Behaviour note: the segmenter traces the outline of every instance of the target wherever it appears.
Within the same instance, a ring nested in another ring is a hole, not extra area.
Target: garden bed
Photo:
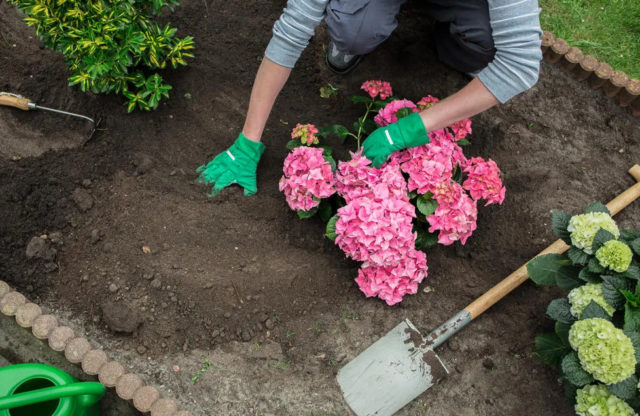
[[[353,282],[358,265],[342,258],[339,249],[322,237],[323,227],[319,220],[300,221],[288,208],[277,188],[289,133],[297,122],[323,124],[353,120],[360,110],[344,100],[366,79],[389,79],[398,95],[416,99],[428,94],[443,97],[465,84],[465,77],[441,66],[434,55],[426,15],[415,2],[404,8],[397,33],[348,77],[335,77],[325,69],[322,56],[322,33],[310,44],[276,106],[264,138],[268,148],[259,167],[259,195],[247,198],[236,188],[208,200],[203,187],[195,183],[195,168],[229,145],[241,127],[254,74],[284,2],[259,1],[248,4],[185,1],[170,18],[173,24],[196,41],[196,57],[187,68],[166,72],[172,95],[156,112],[127,115],[119,97],[90,96],[67,86],[63,57],[40,48],[37,38],[11,6],[0,2],[0,90],[21,93],[44,105],[105,116],[106,126],[86,146],[77,148],[89,126],[44,114],[0,109],[0,177],[0,277],[78,330],[194,414],[262,414],[295,415],[348,414],[334,377],[339,367],[407,316],[426,333],[552,242],[550,209],[581,212],[591,200],[607,201],[634,182],[626,173],[640,155],[640,126],[630,112],[552,66],[544,64],[540,81],[531,91],[474,119],[470,153],[493,158],[503,170],[507,194],[504,205],[479,210],[478,229],[465,246],[436,247],[428,255],[429,274],[418,293],[394,307],[364,297]],[[555,381],[557,374],[532,355],[535,334],[548,330],[553,321],[539,319],[556,291],[525,284],[439,350],[452,371],[449,378],[413,402],[402,414],[570,415],[573,411]],[[33,259],[24,255],[31,238],[47,235],[43,249]],[[632,207],[616,218],[622,226],[638,226],[640,212]],[[339,88],[340,99],[322,99],[317,91],[328,82]],[[118,319],[123,306],[132,309],[131,320]],[[72,148],[30,157],[46,148]],[[193,383],[206,358],[212,363]],[[116,333],[111,329],[132,330],[130,334]]]

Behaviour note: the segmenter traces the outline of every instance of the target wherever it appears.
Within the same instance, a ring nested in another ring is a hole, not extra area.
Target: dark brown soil
[[[263,139],[268,147],[259,167],[259,195],[245,198],[239,189],[231,189],[210,200],[193,171],[231,143],[241,128],[254,75],[284,1],[214,2],[186,1],[169,18],[182,32],[196,37],[197,55],[187,68],[166,72],[173,94],[156,112],[127,114],[119,96],[91,96],[68,86],[62,56],[42,48],[13,7],[0,1],[0,90],[20,93],[48,106],[105,117],[106,125],[86,146],[41,154],[42,150],[78,146],[90,126],[44,113],[24,113],[0,107],[0,150],[0,276],[49,308],[69,313],[120,351],[139,351],[158,360],[169,355],[236,345],[235,341],[280,344],[289,369],[271,375],[271,384],[256,384],[260,378],[241,380],[257,390],[252,399],[271,397],[265,387],[322,380],[331,402],[321,396],[313,409],[347,414],[333,379],[337,368],[407,316],[426,333],[551,243],[550,210],[560,208],[577,213],[593,200],[607,201],[634,182],[625,171],[640,159],[640,126],[626,110],[546,64],[535,88],[508,104],[474,118],[472,142],[466,154],[494,158],[503,171],[508,196],[503,206],[481,208],[477,231],[466,246],[438,247],[428,253],[430,274],[418,294],[393,307],[365,298],[353,283],[358,268],[324,237],[319,219],[301,221],[288,208],[277,188],[289,130],[298,122],[349,123],[360,111],[346,101],[366,78],[391,80],[395,93],[415,100],[427,94],[443,97],[465,84],[465,77],[441,66],[432,51],[428,20],[416,2],[404,8],[397,32],[350,76],[338,78],[323,67],[321,33],[308,48],[277,103]],[[543,315],[548,301],[558,293],[526,283],[439,351],[453,370],[448,380],[412,404],[404,414],[522,414],[553,415],[572,414],[553,373],[531,354],[535,335],[551,327]],[[110,301],[126,305],[142,323],[132,334],[112,332],[105,323],[125,316],[103,318],[102,307]],[[25,248],[32,237],[61,232],[55,263],[25,257]],[[293,395],[284,406],[266,405],[265,414],[298,414],[310,404]],[[636,204],[618,216],[623,225],[638,227],[640,217]],[[83,212],[72,195],[78,187],[91,194],[92,207]],[[322,100],[317,90],[328,82],[340,89],[339,99]],[[248,404],[233,402],[226,414],[249,414]],[[320,354],[320,365],[309,365]],[[319,389],[317,382],[305,391]]]

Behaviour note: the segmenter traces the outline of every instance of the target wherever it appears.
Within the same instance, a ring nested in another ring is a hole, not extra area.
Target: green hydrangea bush
[[[170,66],[174,68],[187,64],[186,59],[193,57],[194,41],[190,36],[180,38],[176,36],[177,30],[168,24],[161,26],[152,19],[178,4],[178,0],[100,0],[92,1],[70,0],[8,0],[25,14],[25,22],[30,26],[34,26],[45,46],[63,54],[70,73],[69,80],[70,85],[79,85],[82,90],[97,93],[115,93],[124,95],[128,101],[128,112],[133,111],[136,107],[145,110],[156,109],[162,98],[168,98],[171,86],[165,83],[157,71]]]
[[[552,212],[552,226],[555,234],[571,247],[565,254],[550,254],[537,257],[527,264],[528,274],[534,282],[541,285],[557,286],[569,292],[566,297],[552,300],[547,309],[547,315],[555,321],[555,332],[536,336],[536,354],[548,364],[558,368],[568,397],[574,402],[576,413],[581,416],[637,416],[640,409],[639,374],[640,364],[640,231],[619,229],[606,207],[601,202],[589,205],[585,214],[573,215],[559,211]]]

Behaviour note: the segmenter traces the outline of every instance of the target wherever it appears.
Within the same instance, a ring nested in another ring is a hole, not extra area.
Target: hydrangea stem
[[[364,125],[365,122],[370,112],[371,108],[375,101],[373,98],[366,106],[366,111],[360,123],[356,137],[357,143],[357,147],[356,151],[360,150],[361,145],[360,141],[361,141],[362,132]]]

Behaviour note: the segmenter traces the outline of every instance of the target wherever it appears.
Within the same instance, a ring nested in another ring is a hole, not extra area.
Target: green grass
[[[599,60],[609,63],[615,69],[625,71],[631,78],[640,78],[640,0],[540,0],[540,7],[542,8],[541,23],[543,29],[552,32],[555,36],[567,40],[571,46],[575,46],[579,48],[585,53],[593,55]]]

